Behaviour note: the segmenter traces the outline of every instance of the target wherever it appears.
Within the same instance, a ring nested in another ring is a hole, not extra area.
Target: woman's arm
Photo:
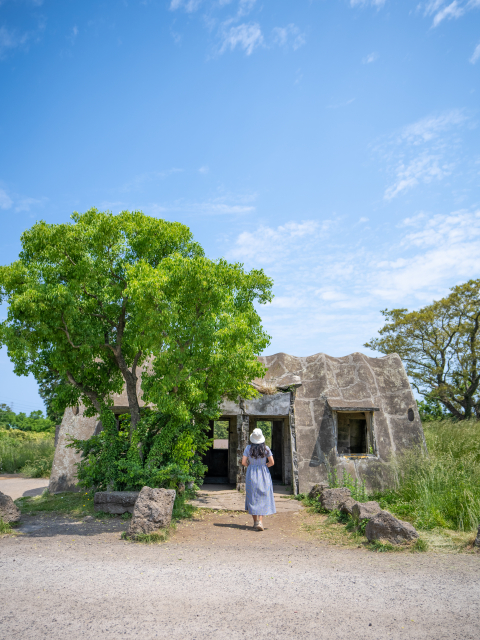
[[[242,459],[241,464],[246,467],[248,466],[248,458],[247,456],[243,456]]]
[[[274,464],[274,460],[273,456],[271,456],[267,458],[267,467],[272,467]]]

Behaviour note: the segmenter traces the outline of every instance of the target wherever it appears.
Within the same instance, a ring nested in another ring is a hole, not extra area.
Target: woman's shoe
[[[259,521],[257,521],[254,528],[258,531],[264,531],[263,523]]]

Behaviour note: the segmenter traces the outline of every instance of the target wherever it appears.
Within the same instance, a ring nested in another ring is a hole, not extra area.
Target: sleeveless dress
[[[256,459],[250,457],[250,445],[246,446],[243,455],[248,458],[248,465],[246,475],[246,488],[245,509],[249,514],[262,516],[276,513],[271,475],[268,467],[266,466],[268,457],[272,456],[271,450],[266,446],[266,457]]]

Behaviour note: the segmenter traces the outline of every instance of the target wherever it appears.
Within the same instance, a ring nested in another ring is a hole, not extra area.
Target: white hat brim
[[[265,442],[265,438],[263,435],[259,438],[255,438],[252,433],[250,436],[250,442],[254,444],[261,444]]]

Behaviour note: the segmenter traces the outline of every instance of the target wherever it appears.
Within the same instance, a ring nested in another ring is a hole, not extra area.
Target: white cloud
[[[0,58],[2,58],[8,50],[18,48],[23,46],[27,43],[30,38],[30,34],[27,32],[19,33],[17,30],[11,29],[10,30],[3,26],[0,29]]]
[[[13,201],[12,200],[5,190],[0,188],[0,208],[5,209],[9,209],[13,205]]]
[[[201,0],[171,0],[170,5],[170,10],[174,11],[178,9],[184,9],[187,13],[191,13],[197,10],[201,4]]]
[[[138,175],[124,184],[121,188],[121,191],[129,191],[142,189],[144,185],[150,182],[163,180],[175,174],[183,172],[183,169],[174,167],[170,169],[161,171],[153,171]]]
[[[305,34],[300,31],[299,27],[292,23],[284,27],[275,27],[273,30],[273,39],[274,43],[283,46],[287,46],[290,44],[295,51],[306,43],[306,39]]]
[[[362,59],[362,63],[365,64],[369,64],[375,62],[378,58],[379,57],[378,53],[374,52],[372,52]]]
[[[204,174],[210,173],[209,172],[209,167],[207,165],[203,165],[205,166],[202,166],[198,169],[199,173]]]
[[[473,64],[475,64],[480,58],[480,43],[479,43],[474,50],[474,51],[469,61]]]
[[[149,212],[162,213],[169,212],[193,214],[198,215],[243,215],[255,212],[255,206],[256,194],[246,194],[242,195],[228,193],[219,195],[200,202],[194,202],[181,199],[175,201],[171,203],[150,203],[146,208]]]
[[[386,0],[350,0],[350,6],[354,7],[359,6],[373,6],[379,8],[383,7],[385,3]]]
[[[432,27],[436,27],[445,20],[450,19],[457,19],[461,17],[471,10],[480,7],[480,0],[429,0],[425,5],[424,15],[433,17]]]
[[[362,348],[363,343],[373,336],[383,323],[379,311],[386,307],[415,309],[447,294],[449,287],[480,275],[480,210],[462,210],[444,214],[432,215],[424,212],[407,218],[396,228],[383,222],[365,228],[344,220],[306,221],[291,221],[276,227],[262,225],[241,233],[234,239],[229,258],[244,262],[247,269],[264,267],[267,274],[274,279],[274,303],[260,309],[265,327],[275,339],[269,353],[282,350],[299,355],[307,355],[321,351],[340,356]]]
[[[386,189],[384,194],[385,200],[390,200],[403,193],[421,184],[428,184],[434,181],[439,181],[452,174],[458,164],[462,161],[458,154],[458,150],[461,144],[461,136],[462,128],[469,124],[469,118],[466,113],[460,110],[451,110],[440,114],[430,115],[404,127],[400,132],[391,137],[388,142],[379,148],[383,159],[386,163],[387,171],[394,176],[392,183]]]
[[[244,50],[247,56],[252,54],[255,48],[262,46],[264,42],[264,40],[260,26],[258,23],[245,23],[237,26],[224,29],[222,36],[222,43],[220,49],[220,54],[221,54],[228,50],[233,51],[238,47]]]

